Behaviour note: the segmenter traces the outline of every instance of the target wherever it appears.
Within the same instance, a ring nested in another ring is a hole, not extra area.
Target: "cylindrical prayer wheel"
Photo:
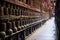
[[[7,22],[7,28],[6,33],[7,35],[11,35],[13,32],[12,27],[12,23],[11,22]]]
[[[17,32],[17,28],[14,21],[13,20],[12,25],[13,32]]]
[[[6,32],[6,23],[0,23],[0,37],[5,37],[6,35],[5,30]]]

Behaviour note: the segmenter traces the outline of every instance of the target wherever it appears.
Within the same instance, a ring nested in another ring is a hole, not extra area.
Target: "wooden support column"
[[[57,32],[57,40],[60,40],[60,0],[56,0],[56,4],[55,13],[55,20]]]

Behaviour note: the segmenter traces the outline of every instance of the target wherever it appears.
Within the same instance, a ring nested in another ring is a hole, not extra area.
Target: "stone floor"
[[[54,17],[53,17],[50,19],[43,25],[38,29],[30,36],[25,40],[55,40],[55,29],[56,31],[54,21]]]

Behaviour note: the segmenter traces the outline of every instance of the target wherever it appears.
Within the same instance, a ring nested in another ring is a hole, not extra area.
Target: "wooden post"
[[[57,32],[57,40],[60,40],[60,0],[56,0],[56,4],[55,11],[55,20]]]

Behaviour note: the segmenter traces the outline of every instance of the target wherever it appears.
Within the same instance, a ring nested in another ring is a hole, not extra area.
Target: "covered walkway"
[[[56,30],[54,22],[54,17],[53,17],[50,19],[43,25],[38,29],[31,35],[25,40],[55,40],[55,36],[56,38],[55,34],[55,30]]]

